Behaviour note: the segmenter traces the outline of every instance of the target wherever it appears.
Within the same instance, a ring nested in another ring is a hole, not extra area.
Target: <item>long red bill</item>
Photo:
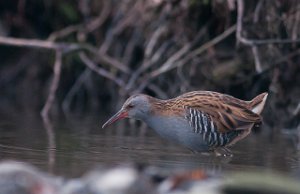
[[[121,110],[118,112],[113,116],[106,122],[103,124],[102,128],[104,128],[109,125],[121,119],[128,117],[128,115],[127,111]]]

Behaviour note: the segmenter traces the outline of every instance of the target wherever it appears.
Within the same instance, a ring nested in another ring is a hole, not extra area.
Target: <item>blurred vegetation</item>
[[[240,98],[249,100],[261,92],[270,91],[270,96],[266,113],[266,120],[271,126],[293,118],[293,112],[300,101],[300,71],[299,48],[300,26],[300,2],[295,0],[282,0],[268,1],[264,0],[244,1],[242,23],[238,23],[238,3],[233,0],[129,0],[123,1],[109,0],[105,1],[93,0],[45,0],[41,1],[31,0],[0,1],[0,36],[7,37],[47,40],[57,42],[85,44],[93,47],[99,53],[79,52],[72,52],[63,56],[61,80],[56,95],[55,105],[51,113],[58,114],[63,110],[74,113],[114,111],[132,93],[141,92],[162,98],[170,98],[191,90],[212,90],[227,93]],[[40,111],[46,100],[53,75],[52,67],[55,59],[53,51],[40,49],[5,46],[0,45],[0,91],[1,110],[15,109],[29,111]],[[253,42],[249,44],[237,39],[235,28],[242,24],[241,36]],[[234,29],[227,36],[222,33]],[[218,37],[221,39],[216,43],[212,42]]]

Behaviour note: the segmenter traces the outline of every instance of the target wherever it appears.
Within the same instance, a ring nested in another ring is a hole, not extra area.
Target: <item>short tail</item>
[[[253,112],[260,115],[263,110],[268,94],[266,91],[265,93],[263,93],[257,96],[249,102],[250,107],[252,111]]]

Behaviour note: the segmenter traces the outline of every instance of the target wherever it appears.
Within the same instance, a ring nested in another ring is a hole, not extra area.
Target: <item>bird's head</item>
[[[149,96],[141,94],[137,94],[132,96],[127,99],[120,110],[105,123],[102,127],[103,128],[121,119],[126,118],[131,118],[139,120],[143,120],[149,113],[151,109],[151,105],[149,100],[150,98]]]

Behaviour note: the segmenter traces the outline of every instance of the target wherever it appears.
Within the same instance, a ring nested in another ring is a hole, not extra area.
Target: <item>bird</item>
[[[195,152],[209,152],[218,150],[220,148],[226,151],[224,155],[231,154],[228,148],[249,135],[253,126],[259,125],[262,121],[261,113],[263,110],[268,94],[267,92],[260,94],[248,102],[229,95],[211,91],[192,91],[170,99],[163,100],[144,94],[137,94],[133,95],[126,100],[121,109],[106,122],[101,126],[104,128],[121,119],[130,118],[143,121],[163,138],[181,145]]]

